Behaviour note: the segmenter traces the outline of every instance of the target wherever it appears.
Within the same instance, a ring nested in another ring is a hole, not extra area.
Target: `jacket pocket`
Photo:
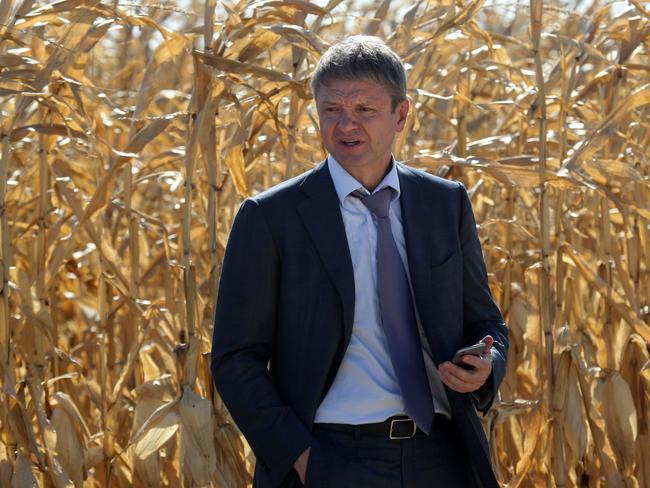
[[[431,272],[433,277],[436,278],[439,276],[443,276],[450,273],[461,272],[462,270],[462,258],[460,250],[455,250],[454,252],[439,262],[431,265]]]
[[[430,270],[431,274],[431,287],[432,299],[436,306],[437,319],[446,323],[459,320],[462,315],[463,289],[463,271],[462,252],[458,249],[438,264],[433,265]]]

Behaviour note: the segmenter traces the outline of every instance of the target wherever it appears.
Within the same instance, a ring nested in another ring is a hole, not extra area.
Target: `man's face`
[[[333,79],[321,85],[317,99],[317,110],[319,117],[321,134],[325,148],[347,171],[382,168],[389,162],[393,144],[396,134],[403,129],[410,104],[407,100],[400,102],[393,112],[391,97],[387,88],[383,85],[373,81],[364,79],[353,80]]]

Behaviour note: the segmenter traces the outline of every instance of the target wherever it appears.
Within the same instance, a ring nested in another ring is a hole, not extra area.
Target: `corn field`
[[[0,487],[250,486],[254,457],[213,389],[209,365],[214,306],[223,251],[234,214],[243,199],[312,167],[324,157],[308,78],[321,53],[334,41],[356,32],[381,36],[405,60],[413,109],[395,147],[396,158],[432,173],[465,182],[473,202],[493,292],[509,324],[511,344],[507,374],[494,407],[483,420],[492,447],[495,470],[504,487],[650,487],[650,3],[640,1],[562,3],[533,0],[529,3],[452,0],[377,1],[238,1],[0,0]]]

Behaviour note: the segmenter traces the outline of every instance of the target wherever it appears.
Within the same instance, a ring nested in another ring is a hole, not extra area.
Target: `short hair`
[[[333,45],[323,54],[314,71],[311,81],[311,88],[316,99],[321,86],[330,80],[335,79],[351,80],[358,79],[367,79],[384,85],[389,91],[392,101],[392,110],[395,110],[398,103],[406,99],[406,73],[400,57],[379,38],[374,36],[356,35],[348,38]]]

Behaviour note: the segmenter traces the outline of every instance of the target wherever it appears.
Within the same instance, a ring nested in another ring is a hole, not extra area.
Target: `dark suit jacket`
[[[334,379],[352,333],[355,292],[352,265],[337,195],[325,162],[316,168],[245,201],[236,216],[225,254],[216,309],[212,356],[212,373],[221,397],[257,457],[254,486],[270,488],[300,486],[292,464],[311,443],[311,431],[316,411]],[[475,409],[488,410],[504,375],[508,331],[489,291],[483,258],[469,199],[463,186],[397,163],[407,252],[416,305],[436,364],[450,360],[457,349],[478,341],[490,333],[495,339],[492,375],[478,393],[479,400],[447,389],[452,415],[466,450],[465,455],[484,486],[497,486],[490,465],[487,441]]]

